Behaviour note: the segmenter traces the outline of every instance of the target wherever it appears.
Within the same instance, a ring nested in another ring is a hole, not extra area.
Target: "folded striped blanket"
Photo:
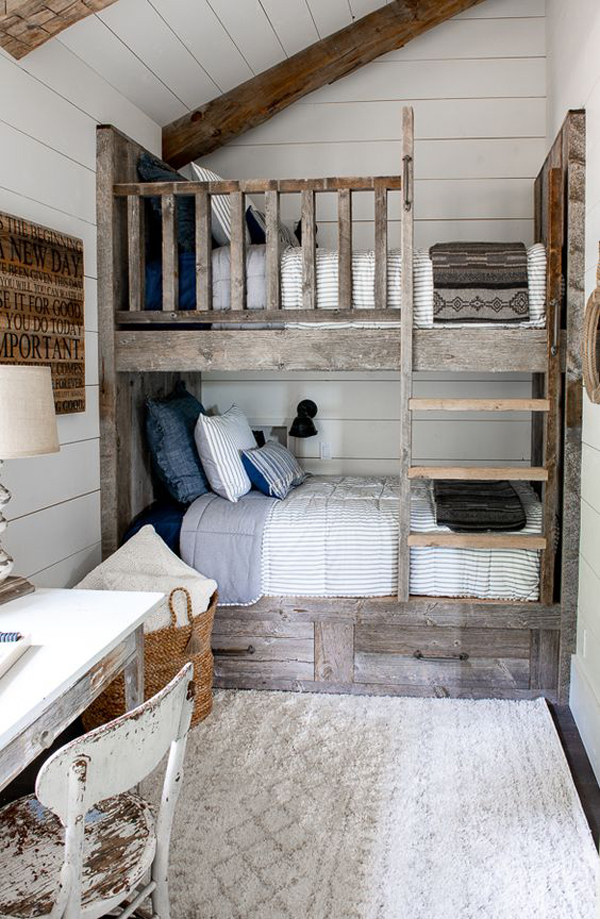
[[[529,318],[528,256],[524,243],[491,243],[455,242],[437,244],[431,247],[430,254],[433,265],[434,293],[434,321],[458,320],[463,321],[490,321],[508,323],[524,322]]]
[[[520,530],[525,527],[527,520],[521,499],[510,482],[468,481],[439,480],[434,483],[434,495],[437,526],[446,526],[456,532],[509,531]]]

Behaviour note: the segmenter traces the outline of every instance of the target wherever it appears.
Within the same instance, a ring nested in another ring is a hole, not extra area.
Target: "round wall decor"
[[[582,357],[584,382],[588,396],[593,403],[600,404],[600,354],[598,348],[598,337],[600,330],[600,263],[599,263],[596,289],[591,295],[587,304],[584,318],[583,341],[583,353]]]

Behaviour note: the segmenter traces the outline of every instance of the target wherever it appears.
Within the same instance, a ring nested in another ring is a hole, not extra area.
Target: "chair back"
[[[70,777],[77,771],[81,778],[76,807],[79,813],[85,813],[102,800],[130,790],[153,771],[174,742],[185,736],[188,731],[193,707],[193,666],[188,663],[166,687],[152,698],[115,720],[67,744],[50,757],[41,768],[36,781],[36,795],[39,801],[57,815],[65,826],[74,809]]]

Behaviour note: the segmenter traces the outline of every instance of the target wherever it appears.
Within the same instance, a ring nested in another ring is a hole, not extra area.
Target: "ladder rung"
[[[408,546],[413,547],[445,547],[464,548],[501,549],[517,549],[544,550],[546,546],[546,540],[543,536],[500,533],[480,533],[474,534],[452,533],[411,533],[408,538]]]
[[[525,481],[547,481],[548,473],[544,467],[519,467],[515,466],[503,467],[434,467],[414,466],[409,468],[408,474],[410,479],[418,479],[441,480],[445,479],[464,480],[479,480],[498,481],[502,480]]]
[[[438,398],[411,398],[409,402],[409,408],[413,411],[462,411],[467,412],[471,411],[492,412],[548,412],[550,408],[549,400],[543,399],[460,399]]]

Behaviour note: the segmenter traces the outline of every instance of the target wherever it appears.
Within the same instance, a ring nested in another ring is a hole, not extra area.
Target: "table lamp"
[[[0,469],[4,460],[59,452],[59,446],[50,367],[41,366],[0,365]],[[31,592],[35,589],[25,578],[11,576],[14,561],[0,544],[0,604]],[[11,496],[8,490],[0,484],[0,535],[6,530],[7,522],[2,513]]]

